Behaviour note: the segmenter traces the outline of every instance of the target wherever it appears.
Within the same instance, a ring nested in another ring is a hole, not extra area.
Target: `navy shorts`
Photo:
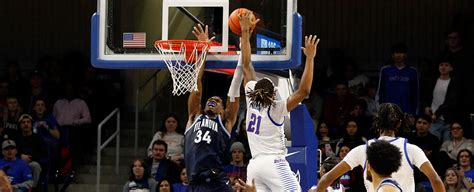
[[[225,172],[218,172],[220,173],[213,172],[213,174],[203,173],[199,174],[201,175],[195,179],[192,180],[188,186],[188,191],[191,192],[232,192],[234,191],[230,185],[229,184],[229,180],[226,175]]]

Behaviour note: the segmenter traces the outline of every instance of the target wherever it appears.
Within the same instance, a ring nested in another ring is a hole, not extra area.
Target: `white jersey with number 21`
[[[274,105],[264,108],[260,108],[252,107],[249,97],[246,97],[247,102],[246,129],[249,143],[252,155],[254,157],[261,155],[284,155],[288,152],[285,145],[284,124],[284,119],[287,114],[288,116],[287,104],[286,100],[278,100],[274,102]],[[246,95],[255,88],[256,81],[250,81],[246,84],[245,91]]]

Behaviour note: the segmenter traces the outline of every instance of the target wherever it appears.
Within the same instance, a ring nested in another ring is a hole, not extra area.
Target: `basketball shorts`
[[[251,184],[253,179],[255,179],[255,184],[258,192],[262,192],[271,191],[275,192],[278,191],[301,191],[301,188],[295,176],[291,170],[289,164],[283,155],[262,155],[250,160],[247,170],[247,183]]]

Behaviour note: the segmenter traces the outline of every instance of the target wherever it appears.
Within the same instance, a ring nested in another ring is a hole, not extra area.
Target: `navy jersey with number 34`
[[[223,124],[220,116],[214,119],[209,118],[206,114],[202,114],[196,118],[194,122],[185,132],[185,163],[188,175],[188,178],[190,182],[197,178],[200,173],[212,169],[221,171],[223,170],[222,159],[225,154],[225,150],[230,137],[230,135]]]

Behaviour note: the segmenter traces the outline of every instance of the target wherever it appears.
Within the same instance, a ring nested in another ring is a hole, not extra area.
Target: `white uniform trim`
[[[383,136],[377,139],[382,140],[388,141],[392,144],[398,147],[402,153],[402,162],[401,166],[398,171],[392,174],[392,178],[396,180],[402,187],[404,192],[415,192],[415,185],[412,165],[420,168],[423,163],[428,162],[428,160],[423,151],[418,147],[414,145],[407,143],[405,138],[399,138]],[[366,154],[366,148],[367,144],[363,144],[351,150],[343,160],[345,162],[349,165],[352,169],[358,166],[364,167],[364,183],[366,188],[368,192],[374,192],[375,190],[370,182],[366,180],[367,172],[365,169],[365,164],[367,159]],[[368,141],[369,144],[375,140]]]

